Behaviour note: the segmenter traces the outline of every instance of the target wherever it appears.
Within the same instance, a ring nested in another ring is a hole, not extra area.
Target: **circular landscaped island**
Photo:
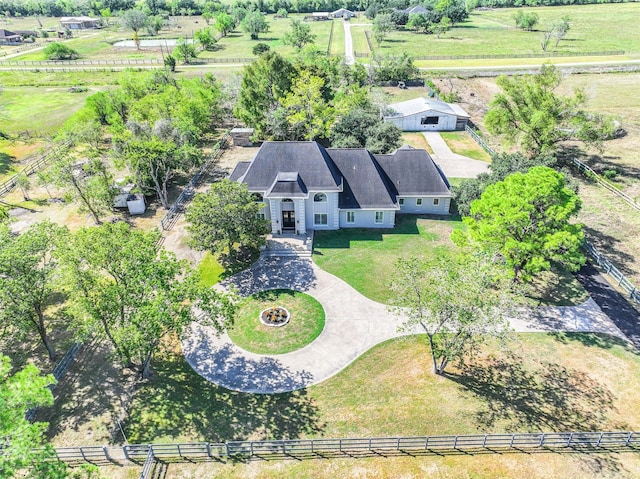
[[[227,331],[232,341],[238,346],[248,351],[260,354],[282,354],[302,348],[317,338],[324,328],[325,318],[324,310],[318,301],[306,294],[296,291],[285,289],[279,289],[259,292],[244,299],[239,306],[235,319],[234,326]]]

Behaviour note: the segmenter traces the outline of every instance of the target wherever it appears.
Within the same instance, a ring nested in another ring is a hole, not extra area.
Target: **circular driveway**
[[[387,306],[368,299],[342,280],[322,270],[309,259],[285,257],[281,258],[261,258],[249,269],[234,276],[221,286],[234,285],[243,297],[267,289],[286,288],[305,292],[319,301],[325,310],[325,327],[320,336],[304,348],[282,355],[261,355],[245,351],[234,344],[225,333],[217,337],[213,328],[203,326],[195,322],[190,325],[182,341],[182,347],[185,358],[195,371],[208,380],[229,389],[249,393],[282,393],[304,388],[323,381],[339,372],[372,347],[386,340],[422,331],[399,331],[399,327],[406,318],[389,313]],[[511,319],[511,327],[518,332],[578,331],[608,333],[627,339],[590,298],[584,305],[572,307],[545,307],[522,310],[518,317]]]

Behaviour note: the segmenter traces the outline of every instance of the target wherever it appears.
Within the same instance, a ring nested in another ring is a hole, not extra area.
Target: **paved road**
[[[464,156],[453,153],[441,136],[439,132],[422,132],[425,138],[433,150],[433,159],[440,167],[447,177],[454,178],[473,178],[484,172],[488,172],[489,168],[489,163],[472,159]]]
[[[640,351],[640,315],[637,310],[632,307],[624,297],[607,282],[593,265],[587,263],[576,275],[577,278],[600,308],[634,345]]]
[[[343,21],[344,29],[345,58],[345,62],[347,65],[351,65],[355,64],[355,59],[353,53],[352,36],[350,27],[351,25],[349,21]]]
[[[233,277],[224,286],[234,285],[243,296],[266,289],[287,288],[305,292],[318,300],[325,310],[325,328],[318,338],[306,347],[290,353],[278,355],[261,355],[244,351],[233,343],[225,333],[218,337],[212,329],[193,322],[182,342],[183,353],[191,366],[202,376],[210,381],[233,390],[255,393],[276,393],[297,390],[323,381],[339,372],[372,347],[386,340],[421,331],[404,331],[397,329],[406,318],[389,313],[387,306],[368,299],[340,279],[322,270],[309,259],[293,258],[262,258],[248,270]],[[549,307],[522,311],[519,317],[511,320],[513,329],[522,332],[574,331],[607,333],[622,337],[622,333],[611,323],[592,300],[578,307],[553,308]]]

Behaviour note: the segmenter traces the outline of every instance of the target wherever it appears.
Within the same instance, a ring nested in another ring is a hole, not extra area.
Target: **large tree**
[[[137,49],[140,49],[140,44],[139,31],[146,26],[148,22],[148,18],[146,14],[142,11],[137,9],[132,9],[126,11],[122,13],[122,22],[125,27],[133,31],[133,39]]]
[[[241,24],[242,29],[247,33],[249,33],[252,40],[256,40],[259,39],[259,33],[267,33],[269,30],[269,25],[265,17],[261,12],[255,11],[250,11],[245,17],[242,21]]]
[[[264,132],[269,112],[276,110],[280,105],[280,100],[290,91],[295,71],[293,65],[287,60],[275,52],[270,51],[262,55],[252,63],[244,68],[239,96],[233,113],[248,126],[255,128],[258,135]]]
[[[3,451],[0,455],[0,478],[37,478],[60,479],[67,477],[65,465],[57,460],[52,447],[38,448],[44,441],[44,433],[48,425],[42,422],[31,423],[24,417],[28,410],[37,407],[53,405],[53,396],[48,386],[56,382],[52,375],[42,376],[37,368],[31,364],[12,374],[12,367],[8,357],[0,355],[0,447]]]
[[[180,335],[185,327],[195,319],[222,331],[233,320],[234,304],[231,296],[201,286],[197,275],[183,261],[178,261],[172,253],[155,247],[160,233],[133,230],[128,224],[122,222],[81,229],[73,237],[64,257],[70,293],[79,326],[87,333],[96,334],[109,340],[122,364],[135,370],[142,378],[150,376],[152,358],[162,339],[169,334]],[[199,309],[204,315],[196,314]]]
[[[21,235],[13,235],[7,225],[0,225],[0,298],[0,320],[4,325],[8,334],[37,334],[48,353],[49,359],[53,360],[57,356],[49,336],[49,320],[45,312],[51,302],[53,295],[57,292],[56,281],[58,270],[58,262],[55,257],[57,246],[64,243],[63,239],[66,235],[66,229],[46,221],[34,225]]]
[[[491,133],[503,135],[506,140],[512,143],[519,142],[522,148],[531,156],[554,153],[560,143],[571,140],[599,146],[602,140],[614,134],[614,123],[611,118],[587,112],[581,109],[586,101],[585,92],[577,88],[572,96],[563,96],[555,92],[562,80],[562,73],[553,65],[544,65],[539,73],[532,75],[528,74],[518,77],[499,76],[497,83],[503,92],[497,94],[491,102],[489,110],[485,118],[485,124]]]
[[[392,19],[391,15],[387,13],[383,13],[375,16],[373,23],[373,35],[377,45],[379,47],[384,40],[388,34],[395,26]]]
[[[535,166],[526,173],[515,173],[485,189],[480,199],[472,203],[470,217],[462,218],[468,227],[466,235],[460,231],[454,232],[452,238],[458,243],[464,243],[466,239],[488,253],[500,255],[512,270],[515,281],[527,280],[537,273],[551,268],[552,262],[561,264],[574,272],[586,261],[580,248],[584,240],[581,225],[570,223],[571,218],[580,210],[581,202],[577,194],[568,188],[563,174],[544,166]]]
[[[187,210],[186,218],[189,223],[187,229],[191,235],[191,243],[194,248],[200,250],[207,250],[220,253],[226,249],[232,257],[237,245],[254,248],[264,243],[264,236],[269,230],[267,221],[257,216],[264,204],[255,200],[249,192],[246,185],[225,179],[212,185],[211,189],[206,193],[197,195]]]
[[[315,39],[315,35],[311,33],[311,26],[297,19],[293,19],[291,23],[291,29],[284,34],[282,41],[285,45],[289,45],[293,46],[299,50],[308,44],[313,43]]]
[[[233,17],[224,11],[220,11],[215,14],[214,17],[215,20],[214,27],[223,37],[232,31],[235,26],[235,21]]]
[[[391,287],[394,293],[393,311],[408,317],[403,327],[410,331],[421,331],[426,332],[434,374],[443,374],[449,364],[472,356],[489,337],[504,337],[508,331],[508,321],[503,316],[510,302],[508,290],[505,286],[505,275],[499,267],[487,261],[486,257],[465,255],[442,254],[428,264],[414,257],[397,261]]]
[[[382,121],[378,112],[373,107],[360,107],[352,109],[333,124],[330,136],[332,146],[340,148],[366,148],[375,153],[388,153],[397,148],[401,145],[401,130],[393,124]]]

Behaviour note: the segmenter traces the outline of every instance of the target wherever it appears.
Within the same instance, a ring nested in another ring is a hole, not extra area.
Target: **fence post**
[[[574,433],[570,433],[567,443],[567,447],[570,447],[571,445],[571,444],[573,437]]]
[[[633,432],[629,432],[625,442],[625,447],[628,446],[632,436],[633,436]]]
[[[599,436],[598,440],[595,447],[599,447],[603,437],[604,433],[605,432],[601,432]]]

